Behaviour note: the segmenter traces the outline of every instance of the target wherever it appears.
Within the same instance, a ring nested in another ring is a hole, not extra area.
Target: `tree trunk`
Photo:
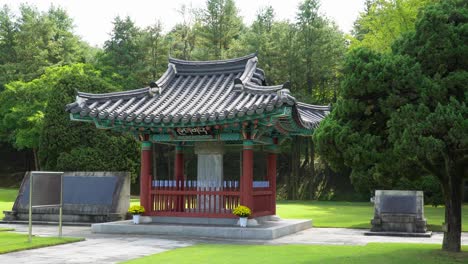
[[[315,169],[315,163],[314,165],[315,157],[315,148],[313,140],[312,142],[312,137],[307,140],[309,141],[310,149],[310,176],[309,197],[310,200],[314,199],[315,197],[314,193],[316,188],[314,183],[315,183],[316,178]]]
[[[444,192],[445,204],[445,225],[443,242],[442,247],[443,251],[457,252],[461,252],[461,239],[462,207],[462,196],[463,184],[462,175],[458,173],[454,173],[448,176],[448,182],[442,182]]]
[[[40,171],[39,163],[38,159],[37,150],[36,148],[33,148],[33,153],[34,163],[35,169],[36,171]]]
[[[299,174],[300,168],[300,139],[297,135],[292,138],[291,147],[291,170],[290,175],[287,182],[287,194],[288,200],[293,200],[297,198],[296,193],[297,195],[297,179]]]

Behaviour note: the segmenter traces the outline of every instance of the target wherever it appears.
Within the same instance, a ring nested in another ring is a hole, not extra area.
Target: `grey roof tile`
[[[144,123],[155,126],[171,123],[179,125],[202,122],[222,120],[228,121],[232,119],[267,114],[277,108],[288,106],[292,107],[299,126],[308,129],[313,129],[329,112],[329,107],[310,105],[298,102],[290,93],[288,84],[272,86],[266,86],[264,70],[257,68],[257,58],[255,53],[239,58],[215,61],[187,61],[170,58],[167,71],[155,82],[149,87],[134,90],[101,94],[78,92],[76,101],[66,106],[66,111],[73,114],[80,113],[80,117],[90,117],[94,119],[109,120],[119,120],[123,122],[129,122]]]

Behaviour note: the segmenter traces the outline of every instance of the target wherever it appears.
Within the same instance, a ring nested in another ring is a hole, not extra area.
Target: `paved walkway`
[[[431,238],[414,238],[392,237],[364,236],[364,230],[337,228],[313,228],[291,235],[270,241],[250,241],[207,239],[200,239],[177,237],[151,236],[94,234],[90,232],[90,227],[80,227],[64,226],[63,231],[64,236],[85,237],[86,241],[57,246],[24,251],[16,252],[0,255],[0,263],[20,263],[37,264],[46,263],[50,264],[59,263],[91,263],[95,264],[106,263],[116,263],[127,260],[191,245],[202,242],[206,243],[251,244],[321,244],[344,245],[363,245],[373,242],[427,243],[442,244],[442,233],[434,233]],[[57,226],[42,226],[34,225],[33,230],[34,235],[57,236]],[[1,225],[1,227],[12,227],[18,232],[27,233],[27,225]],[[462,233],[462,243],[468,246],[468,233]]]
[[[85,241],[56,246],[16,252],[0,255],[0,263],[26,263],[30,264],[91,263],[95,264],[108,263],[116,263],[131,259],[137,258],[166,251],[172,249],[189,246],[195,243],[186,239],[166,239],[157,237],[128,235],[117,235],[95,234],[91,233],[90,227],[81,227],[63,226],[63,236],[80,237],[85,237]],[[41,226],[35,225],[33,228],[33,234],[43,236],[58,236],[58,226]],[[2,227],[12,227],[18,232],[27,234],[28,230],[26,225],[2,225]]]
[[[439,232],[434,232],[431,238],[413,237],[401,237],[379,236],[365,236],[364,233],[369,230],[363,229],[330,228],[312,228],[294,234],[273,240],[271,243],[276,244],[318,244],[341,245],[364,245],[369,243],[378,242],[401,243],[419,243],[438,244],[442,244],[443,237],[443,233]],[[468,233],[465,231],[462,235],[462,244],[468,245]]]

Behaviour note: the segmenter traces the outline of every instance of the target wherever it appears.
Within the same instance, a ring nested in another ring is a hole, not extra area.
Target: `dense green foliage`
[[[401,108],[399,112],[393,114],[388,124],[389,130],[389,138],[399,162],[415,166],[425,172],[438,178],[443,190],[446,209],[445,221],[447,230],[444,236],[443,249],[454,251],[460,251],[460,237],[462,217],[463,178],[468,178],[468,108],[466,104],[468,97],[468,90],[466,86],[468,78],[468,62],[467,58],[468,50],[468,6],[465,1],[453,0],[430,6],[426,8],[424,14],[416,24],[416,31],[409,34],[395,45],[395,52],[414,58],[421,66],[422,71],[431,86],[418,85],[414,90],[419,97]]]
[[[124,263],[178,263],[182,264],[199,263],[223,263],[228,264],[261,263],[265,262],[270,263],[286,264],[290,263],[294,264],[299,263],[346,263],[355,264],[377,263],[388,264],[395,263],[416,264],[425,263],[429,264],[436,263],[464,263],[468,257],[466,252],[456,254],[444,253],[436,251],[437,245],[427,244],[372,243],[365,245],[344,246],[342,245],[237,245],[215,244],[204,244],[181,248],[129,261]],[[464,249],[468,249],[465,245]]]
[[[333,112],[321,125],[315,134],[318,152],[336,169],[346,166],[352,168],[351,178],[355,187],[361,191],[390,188],[399,180],[398,173],[408,170],[394,171],[394,165],[392,161],[396,159],[396,155],[393,151],[391,143],[387,140],[388,134],[387,123],[394,111],[414,98],[413,87],[419,86],[423,77],[419,66],[409,57],[375,53],[365,49],[353,50],[347,58],[343,72],[345,77],[340,93],[341,97],[334,106]]]
[[[134,139],[128,135],[113,134],[112,132],[96,129],[93,123],[72,122],[68,113],[64,111],[64,102],[73,102],[76,94],[76,89],[80,91],[97,93],[110,92],[114,90],[111,85],[102,78],[98,72],[88,65],[78,64],[57,68],[41,77],[49,86],[51,90],[47,106],[44,112],[43,128],[40,139],[39,152],[40,162],[44,170],[87,171],[130,171],[135,176],[138,169],[138,145]]]
[[[436,0],[365,0],[366,9],[360,15],[354,24],[354,28],[353,32],[354,38],[351,39],[351,48],[360,47],[364,47],[381,52],[387,52],[391,51],[391,45],[401,34],[413,31],[418,14],[421,8],[427,6],[428,4],[436,2]]]
[[[206,60],[209,59],[221,59],[225,57],[226,51],[230,48],[232,41],[240,36],[243,25],[241,18],[239,17],[237,8],[235,5],[234,0],[207,0],[205,9],[199,11],[198,18],[197,32],[200,36],[200,44],[197,51],[198,55]]]
[[[428,6],[423,12],[415,27],[415,32],[404,35],[395,45],[392,53],[382,54],[364,49],[357,49],[350,53],[345,64],[341,95],[332,114],[323,122],[315,135],[318,152],[334,167],[346,166],[352,169],[351,177],[356,187],[374,189],[392,186],[403,177],[415,178],[424,175],[429,175],[438,179],[442,187],[445,202],[447,231],[444,237],[444,249],[456,251],[460,249],[461,213],[462,192],[468,154],[468,117],[466,80],[468,79],[466,54],[468,50],[466,39],[467,33],[468,11],[466,2],[455,0]]]
[[[72,33],[73,25],[73,21],[62,8],[51,7],[47,12],[40,12],[35,7],[28,5],[22,5],[20,8],[20,13],[19,17],[15,17],[7,6],[3,6],[0,10],[0,92],[4,87],[4,85],[12,81],[20,80],[25,81],[30,81],[44,73],[45,69],[50,66],[60,65],[64,65],[77,62],[86,62],[88,55],[91,51],[88,45],[80,40],[77,36]]]
[[[113,22],[114,27],[109,40],[105,42],[103,51],[98,60],[104,73],[114,79],[116,84],[118,84],[127,89],[133,89],[138,88],[146,84],[139,76],[144,69],[144,64],[142,62],[145,56],[141,48],[142,42],[142,33],[140,29],[135,26],[133,21],[128,17],[124,18],[116,17]]]

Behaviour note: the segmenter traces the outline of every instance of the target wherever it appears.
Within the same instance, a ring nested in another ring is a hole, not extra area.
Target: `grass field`
[[[0,232],[0,254],[17,251],[36,248],[44,247],[62,244],[81,241],[85,239],[79,238],[71,238],[67,237],[62,238],[54,237],[40,237],[34,236],[31,243],[28,242],[28,235],[6,232]]]
[[[3,211],[7,211],[11,210],[14,202],[18,193],[18,189],[10,189],[0,188],[0,215],[2,219],[3,217]]]
[[[304,201],[279,201],[277,204],[277,213],[281,218],[290,219],[312,219],[314,227],[335,227],[358,228],[370,228],[370,220],[373,216],[373,205],[368,202],[338,202]],[[441,231],[441,225],[444,220],[444,207],[440,206],[439,207],[425,206],[425,216],[428,220],[429,230],[436,231]],[[468,232],[468,204],[465,204],[462,211],[463,215],[462,231]]]
[[[357,263],[361,264],[370,263],[377,263],[382,264],[391,263],[418,264],[422,263],[426,264],[445,263],[467,263],[468,257],[468,252],[456,253],[445,253],[440,250],[440,245],[379,243],[373,243],[365,246],[332,246],[310,245],[217,245],[206,244],[177,249],[129,261],[124,263],[138,264],[149,263],[175,263],[182,264],[203,263],[207,264],[214,263],[234,264],[255,263],[283,264],[292,263],[296,264],[307,263],[344,263],[348,264]],[[468,250],[466,245],[463,250]]]
[[[0,228],[0,237],[0,254],[6,253],[10,252],[49,246],[80,241],[84,239],[78,238],[68,238],[46,237],[33,237],[31,243],[28,242],[28,235],[6,232],[3,231],[11,231],[11,228]],[[3,211],[7,210],[11,210],[15,199],[18,193],[18,189],[10,189],[0,188],[0,217],[3,218]]]

